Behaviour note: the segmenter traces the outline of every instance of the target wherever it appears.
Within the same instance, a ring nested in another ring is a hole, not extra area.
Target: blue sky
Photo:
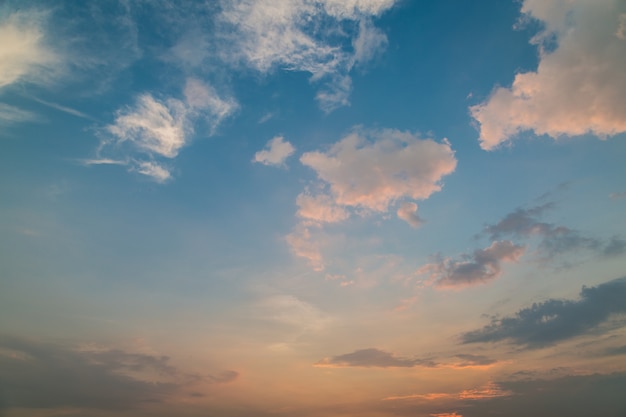
[[[75,2],[4,1],[0,8],[0,412],[7,416],[256,415],[473,417],[490,410],[496,415],[589,415],[592,409],[620,417],[626,408],[620,389],[625,384],[626,242],[626,140],[626,4],[619,0],[571,1],[244,0],[174,1],[115,0]],[[575,401],[568,393],[574,389],[589,401]]]

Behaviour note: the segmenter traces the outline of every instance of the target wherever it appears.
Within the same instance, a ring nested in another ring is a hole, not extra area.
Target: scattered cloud
[[[462,343],[493,342],[507,340],[515,344],[531,348],[536,348],[545,346],[588,333],[603,323],[612,315],[626,313],[626,277],[600,284],[596,287],[582,287],[579,300],[566,300],[552,299],[534,304],[530,307],[519,310],[514,316],[501,318],[493,318],[490,324],[478,330],[467,332],[462,335]]]
[[[0,384],[3,390],[4,407],[45,408],[70,407],[106,410],[123,410],[137,407],[150,403],[160,403],[176,392],[180,383],[173,378],[177,371],[170,365],[167,357],[158,357],[115,350],[100,352],[82,351],[74,350],[63,347],[7,337],[1,337],[0,347],[14,354],[0,356]],[[163,375],[156,382],[152,379],[155,375]]]
[[[609,198],[613,200],[626,199],[626,192],[615,192],[617,193],[613,193],[609,194]]]
[[[113,124],[106,127],[106,130],[120,142],[130,142],[138,149],[147,153],[170,158],[176,157],[180,149],[186,144],[186,135],[192,131],[186,119],[186,107],[182,101],[175,99],[168,99],[164,101],[157,100],[151,94],[142,94],[137,98],[135,107],[122,109],[118,113]]]
[[[419,366],[434,367],[435,363],[428,359],[415,359],[398,357],[391,353],[374,348],[355,350],[354,352],[323,359],[315,364],[315,366],[322,367],[380,367],[384,368],[393,367],[412,367]]]
[[[495,382],[490,382],[478,388],[464,390],[460,392],[452,393],[436,393],[414,394],[399,396],[390,396],[383,399],[387,401],[408,400],[442,401],[459,400],[483,400],[502,397],[507,397],[513,395],[513,391],[505,390]],[[445,413],[443,414],[430,414],[436,416],[456,415],[456,413],[450,414]]]
[[[93,160],[128,160],[129,170],[148,176],[157,182],[163,183],[171,178],[171,173],[163,164],[156,162],[155,158],[175,158],[183,147],[189,143],[194,132],[194,122],[201,118],[207,121],[210,127],[209,134],[213,134],[218,125],[227,117],[233,114],[238,108],[237,102],[231,97],[221,98],[213,87],[195,78],[187,78],[184,90],[184,101],[174,98],[159,100],[147,92],[138,96],[134,106],[118,110],[114,123],[105,127],[105,136],[98,153],[114,144],[119,146],[127,143],[131,145],[130,155],[136,152],[149,156],[149,161],[126,158],[97,158]]]
[[[94,121],[98,121],[96,119],[78,110],[65,106],[33,97],[32,99],[37,102],[51,108],[82,118]]]
[[[51,49],[46,43],[45,27],[48,19],[48,13],[38,10],[31,9],[14,12],[3,13],[0,17],[0,60],[0,88],[19,82],[25,82],[37,84],[47,84],[58,75],[63,63],[62,57]]]
[[[346,220],[349,216],[348,211],[344,208],[335,204],[334,200],[329,196],[324,194],[312,195],[307,191],[297,196],[296,203],[298,207],[297,215],[304,220],[319,223],[334,223]]]
[[[541,217],[545,211],[554,207],[554,203],[548,203],[527,209],[520,208],[508,214],[504,218],[494,225],[487,225],[483,231],[492,239],[498,239],[504,236],[509,236],[521,239],[540,237],[539,250],[543,260],[548,260],[559,254],[579,250],[590,250],[604,256],[616,256],[626,253],[626,241],[616,236],[608,240],[604,240],[586,236],[575,230],[562,226],[540,221]]]
[[[441,189],[441,179],[454,171],[457,162],[448,142],[439,143],[429,139],[421,139],[411,133],[388,129],[386,130],[351,133],[336,143],[326,152],[317,151],[304,153],[300,159],[301,163],[315,170],[320,180],[329,187],[329,193],[336,205],[376,212],[386,212],[391,204],[402,198],[425,199]]]
[[[418,207],[416,203],[410,202],[405,202],[400,205],[397,211],[397,216],[401,219],[405,221],[413,227],[417,227],[421,225],[422,221],[417,213]]]
[[[523,17],[540,21],[545,28],[530,41],[539,46],[540,60],[536,71],[517,74],[510,88],[497,87],[486,101],[470,108],[471,113],[478,123],[480,131],[480,144],[483,149],[490,150],[510,141],[520,132],[531,131],[538,135],[547,135],[554,138],[590,134],[603,138],[626,132],[626,104],[623,99],[626,94],[626,76],[622,70],[626,65],[626,43],[623,38],[625,4],[619,1],[603,0],[590,3],[584,0],[561,1],[548,3],[536,0],[525,0],[522,6]],[[545,46],[556,41],[556,48]]]
[[[494,365],[498,363],[498,361],[481,355],[463,354],[459,354],[454,356],[457,360],[450,365],[455,368],[474,368],[489,367]]]
[[[348,104],[351,81],[348,74],[356,62],[365,62],[386,46],[386,36],[373,26],[372,19],[393,6],[396,0],[364,0],[344,2],[333,0],[290,0],[277,3],[270,0],[251,1],[247,0],[222,1],[222,11],[218,18],[221,27],[224,46],[221,50],[224,59],[233,63],[240,62],[262,73],[266,73],[275,68],[310,73],[312,82],[327,77],[329,85],[317,97],[322,109],[327,112]],[[345,44],[346,38],[353,45],[348,49]]]
[[[482,284],[497,278],[502,274],[502,262],[517,262],[525,251],[525,247],[517,245],[510,241],[494,241],[488,248],[475,250],[471,255],[462,255],[460,260],[445,258],[433,263],[427,264],[418,269],[417,275],[429,275],[429,282],[439,288],[455,288]]]
[[[312,269],[319,272],[324,270],[325,266],[320,247],[320,243],[311,236],[310,227],[303,224],[298,224],[292,232],[285,237],[286,241],[294,255],[307,259],[308,262]]]
[[[0,103],[0,125],[6,125],[28,121],[32,121],[37,119],[37,116],[33,113],[13,106],[2,103]]]
[[[261,163],[261,164],[273,166],[284,166],[286,159],[292,155],[295,151],[295,149],[291,143],[287,141],[286,142],[282,136],[277,136],[268,141],[268,142],[263,150],[257,152],[254,157],[253,162]]]

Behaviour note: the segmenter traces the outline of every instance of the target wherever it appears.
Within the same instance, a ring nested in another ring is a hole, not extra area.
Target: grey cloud
[[[32,342],[3,336],[0,340],[0,348],[14,353],[0,355],[0,396],[4,398],[4,407],[46,408],[69,407],[109,410],[120,410],[136,408],[146,403],[161,403],[178,388],[176,384],[160,382],[153,383],[136,379],[123,373],[152,368],[158,371],[172,371],[165,358],[157,358],[146,355],[135,355],[117,351],[99,353],[74,351],[62,347]]]
[[[380,367],[384,368],[393,367],[410,367],[421,366],[432,367],[437,365],[429,359],[415,359],[399,357],[391,353],[374,348],[355,350],[354,352],[323,359],[315,364],[316,366],[339,367]]]
[[[471,255],[462,255],[460,260],[448,259],[442,259],[434,263],[428,264],[420,268],[417,272],[420,275],[428,274],[434,285],[438,287],[456,287],[481,284],[494,279],[500,276],[502,272],[502,262],[516,262],[526,249],[522,246],[516,245],[509,241],[495,241],[487,248],[475,250]]]
[[[516,344],[530,348],[535,348],[549,345],[587,333],[606,321],[611,315],[626,313],[626,276],[594,287],[582,287],[579,300],[566,300],[550,299],[520,310],[513,317],[493,318],[490,324],[478,330],[468,332],[462,335],[462,343],[492,342],[508,340]]]
[[[485,356],[480,355],[464,354],[459,354],[454,356],[462,361],[454,366],[458,367],[462,367],[483,366],[492,365],[498,362],[497,360],[489,358]]]
[[[511,213],[507,214],[504,218],[494,225],[487,225],[483,231],[492,239],[498,239],[507,236],[523,239],[536,237],[540,239],[539,247],[543,259],[547,260],[557,255],[578,250],[588,250],[604,256],[616,256],[626,253],[626,241],[616,236],[612,237],[609,241],[583,235],[578,231],[563,226],[541,221],[540,217],[548,210],[554,208],[554,203],[548,203],[527,209],[519,208]]]
[[[233,381],[239,374],[234,371],[225,371],[219,374],[206,376],[186,374],[171,365],[169,357],[127,352],[120,350],[87,351],[0,335],[0,410],[17,407],[26,408],[57,408],[66,407],[110,411],[133,410],[151,403],[165,403],[169,398],[194,382],[225,383]]]

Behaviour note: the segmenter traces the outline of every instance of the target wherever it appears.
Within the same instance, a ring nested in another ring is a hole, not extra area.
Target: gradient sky
[[[341,417],[626,416],[626,3],[622,0],[170,0],[55,1],[0,0],[0,414],[4,417],[214,416],[227,417]]]

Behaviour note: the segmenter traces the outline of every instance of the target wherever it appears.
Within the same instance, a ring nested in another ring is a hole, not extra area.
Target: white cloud
[[[292,233],[286,236],[285,238],[291,250],[296,256],[305,258],[314,271],[323,271],[325,267],[319,244],[316,240],[312,238],[309,227],[302,224],[299,224]]]
[[[186,114],[187,110],[183,102],[171,98],[163,102],[156,99],[149,94],[142,94],[137,99],[136,106],[119,111],[113,125],[109,125],[106,129],[120,141],[130,141],[138,148],[143,151],[169,158],[174,158],[185,144],[187,134],[192,129],[187,125]]]
[[[45,44],[44,23],[47,16],[44,12],[30,10],[12,13],[0,18],[0,67],[0,88],[20,81],[24,81],[39,84],[45,84],[58,74],[63,60]]]
[[[332,84],[340,83],[318,96],[321,108],[327,112],[347,103],[351,84],[347,75],[356,60],[362,62],[371,57],[384,46],[386,39],[383,34],[375,29],[371,23],[371,18],[392,7],[396,0],[359,0],[347,1],[325,0],[285,0],[281,1],[267,0],[230,0],[222,2],[222,12],[219,19],[223,26],[222,37],[228,47],[222,48],[223,59],[233,62],[241,62],[258,71],[265,73],[277,68],[311,73],[313,81],[330,75]],[[344,38],[352,41],[354,50],[345,47]],[[348,31],[342,27],[344,22],[350,26]],[[332,19],[333,25],[327,25],[327,19]]]
[[[418,208],[417,204],[410,202],[405,202],[400,205],[397,211],[397,216],[401,219],[405,221],[413,227],[418,227],[423,222],[417,214]]]
[[[0,124],[9,124],[22,122],[26,121],[35,120],[36,116],[32,113],[28,111],[12,106],[0,102]]]
[[[163,183],[170,179],[171,177],[170,171],[158,164],[154,162],[148,161],[142,161],[138,163],[135,169],[140,174],[147,176],[151,178],[155,181],[159,183]]]
[[[590,133],[601,138],[626,132],[626,52],[626,41],[624,37],[626,2],[613,0],[578,0],[560,1],[526,0],[521,9],[525,15],[539,20],[545,24],[545,30],[531,41],[539,45],[540,61],[536,71],[517,74],[510,88],[496,88],[487,101],[471,108],[472,115],[480,124],[480,141],[482,149],[491,150],[509,141],[520,132],[531,131],[539,135],[546,134],[556,139],[562,136],[576,136]],[[544,42],[553,41],[555,35],[558,44],[555,49],[544,48]]]
[[[286,159],[294,153],[295,149],[290,142],[284,140],[283,136],[277,136],[268,141],[268,142],[263,150],[257,152],[254,157],[253,162],[261,163],[265,165],[280,166],[284,165]]]
[[[231,97],[220,97],[213,87],[195,78],[189,78],[186,83],[184,91],[187,106],[191,111],[202,114],[207,118],[211,126],[212,133],[223,120],[235,112],[239,106],[235,99]]]
[[[151,177],[158,182],[164,182],[171,178],[171,172],[152,159],[161,157],[171,159],[176,157],[182,148],[188,144],[191,136],[194,132],[193,125],[198,118],[205,118],[211,126],[211,135],[223,119],[234,113],[239,106],[232,97],[220,97],[213,87],[195,78],[188,78],[184,90],[184,101],[174,98],[159,100],[147,92],[138,96],[134,107],[127,107],[118,111],[114,123],[105,127],[105,131],[113,138],[115,143],[131,143],[136,151],[146,154],[151,158],[150,162],[126,163],[131,170]],[[99,152],[112,142],[106,137],[101,144]],[[120,160],[120,158],[110,158],[99,156],[95,160]]]
[[[330,193],[336,205],[362,209],[379,212],[386,212],[391,204],[402,198],[418,200],[427,198],[433,193],[441,189],[441,179],[454,171],[456,164],[454,153],[447,142],[439,143],[429,139],[421,139],[410,133],[393,130],[382,130],[374,132],[355,132],[345,137],[335,144],[326,152],[315,151],[303,154],[300,159],[303,164],[315,170],[319,178],[329,186]]]
[[[371,21],[367,20],[362,20],[359,25],[359,35],[353,40],[354,56],[354,60],[357,62],[366,62],[372,59],[378,53],[386,48],[387,44],[387,38],[385,34],[373,25]]]
[[[330,196],[323,194],[321,194],[314,196],[306,192],[299,194],[296,200],[296,203],[299,208],[297,214],[301,218],[310,221],[321,223],[333,223],[345,220],[349,217],[349,212],[342,207],[336,205]]]

